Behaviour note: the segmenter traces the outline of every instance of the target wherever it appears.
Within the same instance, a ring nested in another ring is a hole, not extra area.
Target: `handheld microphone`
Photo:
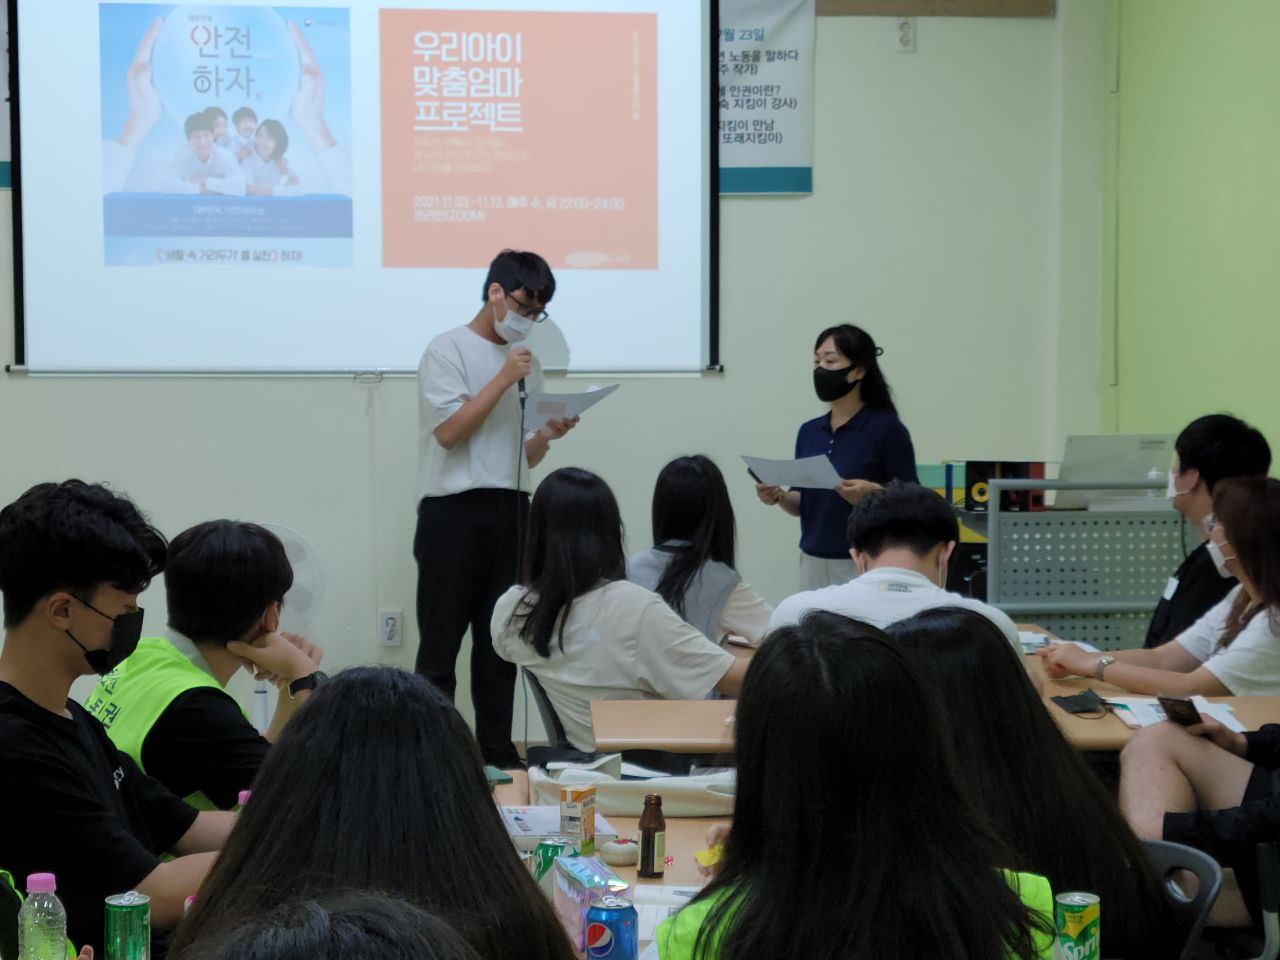
[[[522,411],[524,410],[527,399],[526,379],[523,376],[518,382],[517,386],[519,403]]]

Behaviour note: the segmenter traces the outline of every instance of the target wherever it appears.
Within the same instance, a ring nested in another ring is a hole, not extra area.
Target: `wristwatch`
[[[301,692],[315,689],[317,687],[328,679],[328,675],[318,669],[310,674],[295,680],[290,683],[288,689],[289,695],[291,699]]]
[[[1097,661],[1095,669],[1095,676],[1098,681],[1103,681],[1105,668],[1115,662],[1116,657],[1108,655],[1102,655]]]

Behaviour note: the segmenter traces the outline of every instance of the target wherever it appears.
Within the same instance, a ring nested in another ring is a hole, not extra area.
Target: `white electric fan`
[[[321,606],[324,589],[324,579],[317,552],[299,533],[283,525],[267,523],[262,525],[280,539],[293,571],[293,585],[285,595],[279,626],[280,631],[305,635]],[[253,722],[261,732],[269,725],[269,709],[268,684],[264,681],[257,681],[254,688]]]

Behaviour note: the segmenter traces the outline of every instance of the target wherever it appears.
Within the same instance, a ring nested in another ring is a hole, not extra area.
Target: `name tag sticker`
[[[1170,577],[1167,582],[1163,594],[1163,599],[1167,601],[1172,599],[1177,590],[1179,585],[1179,581],[1177,577]]]

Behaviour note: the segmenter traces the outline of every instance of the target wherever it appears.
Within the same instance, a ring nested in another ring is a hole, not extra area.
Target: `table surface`
[[[705,881],[699,874],[693,854],[706,847],[706,833],[712,825],[729,823],[728,818],[666,818],[666,855],[672,859],[661,879],[643,879],[636,877],[636,866],[615,866],[611,868],[619,877],[633,886],[678,886],[701,887]],[[513,778],[513,783],[499,786],[494,790],[494,797],[499,804],[513,806],[526,805],[529,801],[527,776],[524,771],[509,771]],[[624,837],[636,835],[639,818],[608,815],[604,818]]]
[[[733,728],[731,720],[737,701],[727,700],[685,701],[638,700],[630,701],[595,701],[591,705],[597,750],[607,753],[627,749],[651,749],[682,753],[727,753],[733,750]],[[1091,688],[1104,697],[1130,695],[1113,685],[1079,677],[1055,681],[1046,679],[1039,658],[1027,656],[1028,674],[1043,683],[1046,707],[1070,743],[1081,751],[1113,752],[1121,749],[1135,733],[1113,714],[1090,720],[1069,714],[1047,698],[1057,695],[1072,695]],[[1280,696],[1250,696],[1246,697],[1212,697],[1208,700],[1228,703],[1241,723],[1251,731],[1268,722],[1280,722]]]
[[[714,824],[729,823],[728,818],[667,818],[667,835],[666,840],[667,856],[673,858],[662,879],[638,879],[635,866],[612,868],[621,878],[632,884],[652,885],[701,886],[703,882],[692,854],[706,847],[706,832]],[[527,776],[524,771],[508,771],[513,778],[513,783],[495,787],[494,796],[498,804],[509,806],[528,805],[529,795]],[[605,819],[624,837],[634,836],[638,829],[638,818],[606,815]]]

